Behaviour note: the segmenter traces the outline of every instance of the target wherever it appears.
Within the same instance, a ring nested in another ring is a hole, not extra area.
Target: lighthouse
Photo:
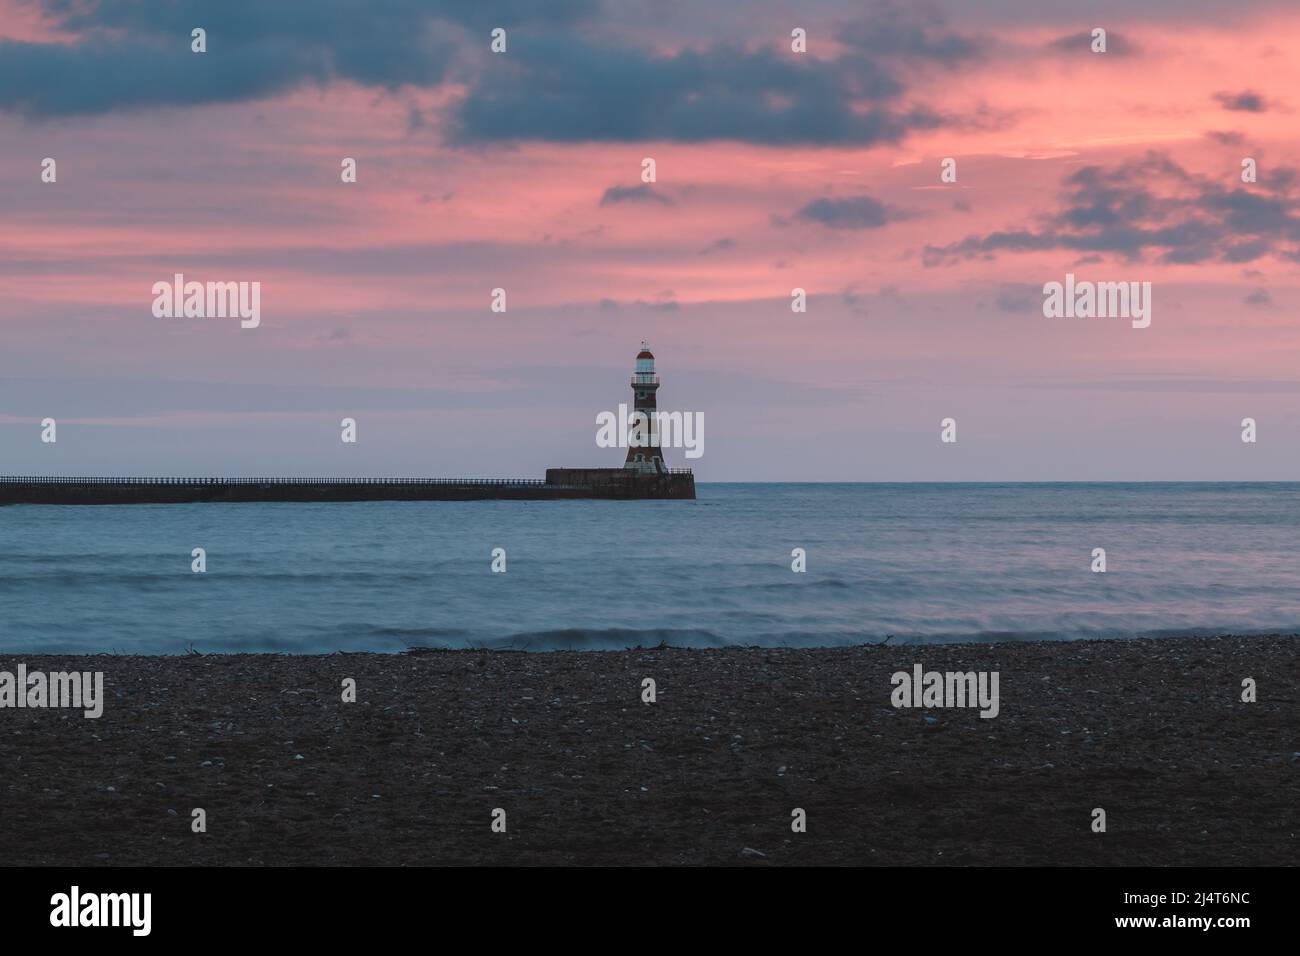
[[[637,355],[631,383],[634,395],[634,412],[639,422],[644,422],[641,429],[648,437],[648,442],[636,447],[629,445],[624,469],[640,474],[664,474],[668,471],[663,460],[658,427],[656,394],[660,384],[655,369],[655,358],[644,340]]]

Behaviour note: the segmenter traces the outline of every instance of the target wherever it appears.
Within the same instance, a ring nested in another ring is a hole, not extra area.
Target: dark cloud
[[[623,203],[653,203],[668,206],[674,205],[672,200],[648,184],[642,184],[635,186],[612,186],[606,189],[600,201],[599,205],[603,207]]]
[[[855,285],[842,289],[839,296],[840,302],[855,316],[862,318],[868,317],[870,313],[867,304],[867,296],[861,293]]]
[[[1258,113],[1266,112],[1267,108],[1264,98],[1259,94],[1252,91],[1244,91],[1239,93],[1221,92],[1214,94],[1214,98],[1225,110]]]
[[[1240,132],[1236,131],[1208,131],[1203,135],[1221,145],[1238,147],[1244,145],[1245,139],[1244,135]]]
[[[859,196],[843,199],[819,198],[805,205],[797,214],[797,218],[821,224],[833,229],[863,229],[880,228],[893,221],[906,218],[906,214],[869,196]]]
[[[1243,303],[1255,307],[1271,307],[1273,303],[1271,295],[1267,289],[1259,288],[1252,291],[1242,299]]]
[[[930,267],[962,259],[991,258],[999,253],[1059,250],[1188,264],[1210,261],[1241,263],[1272,255],[1300,263],[1300,194],[1294,169],[1276,169],[1267,184],[1249,187],[1189,173],[1162,153],[1150,152],[1141,158],[1112,167],[1092,165],[1081,168],[1064,179],[1061,208],[1039,217],[1031,227],[980,234],[942,246],[926,246],[923,259]]]
[[[164,4],[153,0],[37,0],[46,14],[63,28],[76,32],[99,29],[120,30],[138,34],[180,34],[186,37],[196,25],[227,36],[277,35],[299,37],[308,42],[334,41],[345,35],[378,37],[400,34],[399,28],[430,19],[444,20],[485,31],[493,27],[543,22],[553,24],[573,23],[598,11],[600,0],[548,0],[544,5],[532,0],[493,0],[473,3],[462,0],[384,0],[383,4],[364,0],[314,0],[309,4],[274,3],[263,0],[169,0]]]
[[[942,13],[894,2],[875,4],[869,17],[837,25],[833,34],[845,52],[833,59],[794,54],[784,45],[755,49],[719,43],[667,54],[591,41],[572,32],[523,35],[512,41],[509,61],[494,63],[478,77],[456,114],[455,136],[466,142],[521,139],[565,142],[659,140],[686,142],[730,140],[769,145],[795,144],[866,145],[897,142],[913,131],[959,124],[922,105],[900,106],[908,66],[939,63],[950,67],[982,57],[983,42],[949,29]]]
[[[506,0],[489,5],[440,0],[320,0],[304,5],[248,0],[149,2],[142,0],[44,0],[43,11],[53,24],[77,37],[73,43],[29,43],[0,39],[0,109],[40,118],[166,106],[186,106],[264,98],[301,86],[343,80],[392,90],[407,84],[427,86],[441,83],[465,29],[479,31],[486,50],[488,25],[527,23],[543,17],[550,25],[568,23],[595,10],[595,0],[552,0],[543,7],[524,0]],[[207,30],[207,53],[192,54],[190,34],[195,26]]]
[[[674,312],[679,310],[680,306],[673,296],[671,291],[660,293],[654,300],[636,299],[632,304],[639,307],[653,311],[664,312]]]
[[[734,239],[727,237],[722,237],[709,244],[700,250],[700,255],[707,255],[715,252],[728,251],[735,248],[737,244]]]
[[[995,295],[994,303],[1000,311],[1011,313],[1022,313],[1040,308],[1042,303],[1042,287],[1007,283],[999,286]]]
[[[1051,42],[1051,47],[1060,51],[1085,54],[1091,56],[1130,56],[1139,52],[1137,46],[1125,36],[1109,29],[1106,30],[1106,53],[1095,55],[1092,51],[1092,30],[1089,29],[1059,37]]]
[[[268,38],[226,52],[221,56],[191,54],[187,32],[170,46],[131,39],[95,36],[72,45],[22,43],[0,39],[0,108],[37,118],[104,113],[116,109],[226,102],[277,94],[304,82],[324,82],[330,75],[328,64],[318,53],[292,43]]]
[[[43,0],[48,22],[75,38],[71,43],[0,42],[0,109],[40,118],[262,99],[300,87],[346,81],[386,90],[454,82],[466,90],[449,115],[448,140],[462,144],[520,141],[595,142],[728,140],[762,144],[863,145],[899,142],[912,131],[961,124],[922,105],[904,101],[903,74],[909,64],[957,64],[979,57],[980,43],[946,28],[943,18],[887,3],[865,20],[845,25],[844,52],[834,59],[794,54],[779,42],[760,50],[724,42],[662,54],[600,37],[610,17],[598,0],[497,0],[488,4],[450,0],[316,0],[308,6],[251,0],[148,2],[144,0]],[[488,53],[488,30],[496,25],[509,29],[509,53],[499,56]],[[208,53],[190,53],[190,30],[199,25],[207,31]],[[411,112],[412,129],[424,123],[420,112]]]
[[[943,126],[948,121],[924,107],[899,108],[891,104],[904,91],[901,83],[878,61],[853,52],[831,61],[770,50],[749,50],[728,46],[681,50],[668,55],[588,41],[571,33],[523,35],[512,41],[510,56],[484,70],[454,114],[454,136],[458,141],[538,140],[562,142],[667,140],[681,142],[732,140],[763,144],[869,144],[900,141],[909,131]]]
[[[837,25],[835,34],[838,41],[859,51],[881,57],[906,58],[939,62],[949,67],[980,59],[985,55],[987,44],[984,40],[948,29],[943,13],[929,5],[917,4],[907,6],[894,2],[878,3],[867,18]]]
[[[680,306],[671,290],[661,291],[654,299],[638,299],[623,303],[608,297],[600,299],[598,305],[601,310],[609,312],[618,311],[625,305],[657,312],[675,312],[679,310]]]

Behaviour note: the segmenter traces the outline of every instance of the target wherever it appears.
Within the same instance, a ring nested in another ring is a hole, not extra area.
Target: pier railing
[[[541,479],[462,479],[440,478],[211,478],[139,477],[54,477],[32,476],[0,476],[0,484],[94,485],[245,485],[433,485],[512,486],[541,486],[547,483]]]
[[[257,485],[266,484],[289,485],[409,485],[538,486],[547,484],[544,479],[497,479],[413,478],[301,478],[267,477],[259,478],[91,477],[0,476],[0,484],[136,485],[140,484],[163,485]],[[691,475],[693,470],[674,468],[669,473],[676,475]]]

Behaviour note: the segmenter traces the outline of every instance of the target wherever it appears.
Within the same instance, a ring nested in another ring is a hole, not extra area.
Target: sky
[[[619,466],[623,452],[596,446],[596,415],[631,400],[629,377],[642,339],[658,356],[660,408],[704,416],[704,456],[664,455],[706,481],[1290,480],[1300,478],[1300,162],[1295,155],[1300,83],[1300,7],[1269,2],[1000,0],[927,3],[575,0],[170,3],[0,0],[0,474],[538,477],[551,466]],[[1151,326],[1137,329],[1125,318],[1045,318],[1043,286],[1069,274],[1084,282],[1151,282]],[[260,282],[261,320],[155,317],[153,284],[179,273],[191,281]],[[342,417],[357,420],[357,443],[340,441]],[[940,441],[942,419],[955,419],[957,442]],[[193,28],[206,30],[206,53],[191,52]],[[1245,417],[1256,419],[1258,441],[1241,442]],[[356,159],[357,182],[342,182],[342,160]],[[44,418],[57,421],[57,442],[41,441]],[[791,311],[793,289],[806,290],[807,312]],[[506,289],[506,312],[491,311],[494,288]],[[506,52],[490,50],[493,29],[505,29]],[[1092,52],[1094,28],[1106,30],[1106,52]],[[56,160],[56,182],[41,181],[44,159]],[[1242,182],[1242,160],[1255,160],[1256,182]],[[643,159],[655,160],[655,183],[642,182]],[[941,180],[943,160],[955,160],[956,181]],[[794,29],[806,31],[806,51],[791,49]]]

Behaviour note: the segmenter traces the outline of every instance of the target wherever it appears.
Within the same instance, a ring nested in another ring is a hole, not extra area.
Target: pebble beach
[[[0,709],[0,857],[6,865],[902,865],[1294,865],[1300,857],[1300,638],[1223,636],[1219,638],[806,648],[648,649],[593,652],[419,651],[401,654],[112,656],[2,656],[0,670],[103,671],[104,709],[98,720],[67,709]],[[992,720],[973,709],[891,707],[891,675],[919,664],[930,670],[999,672],[1000,709]],[[1241,701],[1244,678],[1255,680],[1257,701]],[[1094,809],[1105,809],[1106,832],[1093,830]],[[804,811],[806,832],[791,830],[794,811]],[[202,809],[206,831],[194,832],[195,809]],[[654,703],[643,702],[647,678],[654,681]]]

